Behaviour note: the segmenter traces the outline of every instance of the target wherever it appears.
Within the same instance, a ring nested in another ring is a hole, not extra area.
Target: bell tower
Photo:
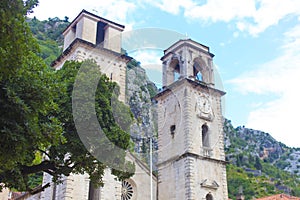
[[[161,59],[163,63],[163,90],[155,97],[158,107],[158,143],[159,147],[158,158],[158,199],[187,200],[228,200],[225,155],[224,153],[223,118],[221,110],[221,98],[225,93],[215,88],[213,70],[213,59],[214,55],[210,53],[209,48],[190,39],[180,40],[164,51],[164,55]]]

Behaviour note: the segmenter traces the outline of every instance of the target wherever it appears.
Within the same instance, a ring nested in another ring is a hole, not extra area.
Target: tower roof
[[[165,50],[164,51],[164,56],[160,59],[162,60],[170,54],[171,54],[179,48],[181,48],[183,46],[188,46],[192,48],[196,49],[204,53],[206,53],[210,55],[212,57],[214,57],[214,54],[210,53],[209,47],[199,43],[191,39],[181,39]]]
[[[116,28],[122,31],[123,29],[124,31],[125,26],[109,20],[101,17],[97,15],[87,11],[83,9],[75,18],[66,28],[63,32],[64,35],[70,28],[71,28],[84,16],[86,16],[95,19],[96,21],[100,21]]]

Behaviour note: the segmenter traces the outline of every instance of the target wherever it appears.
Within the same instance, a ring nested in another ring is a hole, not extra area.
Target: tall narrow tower
[[[184,40],[180,40],[164,51],[164,55],[161,59],[163,62],[163,90],[155,97],[158,103],[158,141],[159,145],[158,162],[158,200],[184,200],[228,200],[226,173],[226,166],[224,150],[223,122],[223,118],[221,110],[221,97],[226,93],[214,88],[213,62],[212,62],[214,55],[210,52],[208,47],[189,39]]]

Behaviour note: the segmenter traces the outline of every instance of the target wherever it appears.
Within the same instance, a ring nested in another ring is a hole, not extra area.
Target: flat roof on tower
[[[195,41],[191,39],[181,39],[175,43],[165,50],[164,51],[164,55],[161,59],[161,60],[170,54],[178,48],[180,48],[182,46],[186,45],[199,50],[210,55],[210,56],[214,57],[214,54],[210,53],[209,47]]]
[[[120,29],[120,30],[124,30],[125,26],[109,20],[101,17],[97,15],[87,11],[83,9],[75,18],[66,28],[63,32],[63,34],[72,27],[73,27],[74,24],[84,15],[85,15],[95,18],[95,19],[104,23],[106,23]]]

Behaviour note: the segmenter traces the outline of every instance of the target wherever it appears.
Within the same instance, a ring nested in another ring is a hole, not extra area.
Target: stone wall
[[[126,74],[126,60],[121,57],[121,55],[116,54],[113,52],[108,51],[104,49],[98,49],[78,41],[74,45],[70,50],[67,55],[63,56],[58,60],[54,66],[55,69],[61,69],[63,65],[67,60],[71,60],[82,61],[88,59],[93,59],[100,67],[100,71],[105,74],[120,86],[120,93],[119,100],[125,102],[125,96]]]

